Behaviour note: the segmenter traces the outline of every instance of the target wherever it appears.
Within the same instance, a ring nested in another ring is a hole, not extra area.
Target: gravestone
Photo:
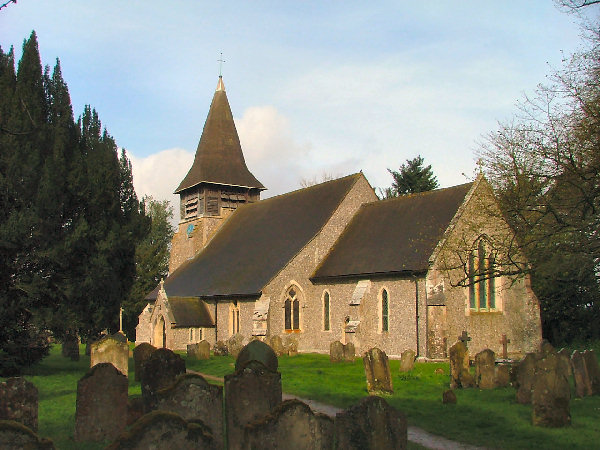
[[[18,422],[35,431],[38,429],[38,390],[32,383],[20,377],[7,378],[6,381],[0,383],[0,420],[10,420]]]
[[[496,366],[495,377],[495,387],[506,387],[510,385],[510,366],[507,364],[501,364]]]
[[[142,366],[141,375],[141,389],[146,412],[150,412],[154,394],[159,390],[165,388],[173,384],[177,376],[186,372],[185,362],[181,357],[170,350],[165,348],[160,348],[153,352]]]
[[[294,337],[290,335],[286,336],[283,343],[284,349],[287,355],[290,356],[296,356],[298,353],[298,340]]]
[[[503,334],[501,340],[499,341],[502,345],[502,359],[506,360],[508,357],[508,344],[511,343],[511,340],[507,338],[507,334]]]
[[[415,352],[411,349],[406,349],[401,355],[400,363],[400,367],[399,372],[407,372],[412,371],[414,367],[415,357]]]
[[[213,352],[214,356],[227,356],[228,354],[228,349],[226,343],[222,341],[217,341],[213,347]]]
[[[597,358],[593,350],[585,350],[583,353],[583,357],[589,377],[591,390],[591,395],[600,395],[600,370]]]
[[[100,363],[110,363],[126,376],[128,376],[129,350],[129,347],[126,339],[122,333],[116,333],[105,337],[91,344],[90,367],[93,367]]]
[[[144,407],[143,398],[139,397],[128,398],[128,408],[127,427],[134,423],[144,415]]]
[[[474,387],[475,381],[469,370],[469,357],[468,350],[465,343],[463,341],[459,341],[449,348],[450,376],[451,380],[450,385],[450,389]]]
[[[370,396],[362,399],[360,403],[336,414],[335,423],[335,431],[336,449],[345,450],[376,449],[407,449],[407,421],[405,415],[389,405],[383,398],[376,396]]]
[[[63,339],[62,346],[62,356],[69,358],[74,361],[79,361],[79,340],[77,335],[72,333],[66,333]]]
[[[295,399],[284,401],[269,414],[260,419],[245,426],[242,448],[251,449],[272,450],[285,448],[297,450],[308,449],[333,449],[334,423],[332,418],[326,415],[313,412],[307,404]]]
[[[123,449],[132,450],[165,449],[191,450],[196,449],[216,450],[223,448],[215,445],[213,437],[208,427],[200,421],[194,421],[188,422],[174,413],[163,411],[153,411],[139,419],[130,429],[119,436],[106,450],[119,450]]]
[[[275,353],[277,357],[279,357],[287,353],[286,352],[286,351],[282,341],[281,337],[277,335],[272,335],[268,340],[268,345],[272,348]]]
[[[556,353],[559,357],[559,370],[569,379],[572,375],[572,370],[569,351],[565,348],[563,348]]]
[[[244,346],[243,342],[245,337],[239,333],[232,336],[227,340],[227,344],[228,354],[236,358],[241,350]]]
[[[575,390],[576,396],[581,398],[592,394],[592,391],[589,376],[583,356],[578,350],[574,350],[571,356],[571,363],[575,385]]]
[[[496,387],[496,382],[495,353],[489,349],[485,349],[475,355],[476,384],[481,389],[492,389]]]
[[[519,404],[527,404],[531,403],[532,388],[535,376],[536,362],[537,356],[533,353],[528,353],[514,368],[515,372],[514,379],[514,385],[517,390],[516,393],[516,399]]]
[[[45,439],[41,438],[32,430],[21,423],[10,420],[0,420],[0,448],[4,450],[21,450],[25,449],[30,450],[53,450],[55,447],[50,439]]]
[[[215,444],[218,448],[223,448],[223,387],[209,384],[203,377],[197,374],[182,374],[176,380],[174,384],[169,387],[157,391],[154,397],[153,409],[174,412],[187,421],[199,419],[210,428]]]
[[[380,392],[384,392],[393,393],[392,380],[387,356],[383,351],[376,347],[367,351],[363,356],[363,360],[367,385],[367,389],[369,393]]]
[[[128,415],[128,378],[110,363],[100,363],[91,368],[77,383],[77,392],[74,439],[79,442],[84,441],[93,441],[97,442],[114,439],[125,429]]]
[[[243,448],[244,428],[247,424],[264,416],[282,402],[281,373],[271,370],[274,365],[272,357],[274,353],[273,349],[268,350],[261,346],[262,342],[258,341],[252,341],[245,348],[241,350],[237,360],[235,373],[224,376],[227,439],[230,450]],[[266,360],[269,366],[265,365],[260,359]]]
[[[444,391],[442,396],[442,400],[443,404],[455,404],[457,403],[457,399],[456,395],[453,390],[449,389],[445,391]]]
[[[353,343],[349,341],[349,343],[343,345],[343,355],[344,361],[349,362],[354,362],[355,356],[355,347]]]
[[[253,340],[244,347],[240,352],[236,361],[235,368],[236,371],[242,368],[251,361],[257,361],[263,364],[270,372],[276,372],[278,368],[278,359],[271,347],[263,342],[258,340]]]
[[[201,342],[187,345],[187,357],[191,359],[204,360],[210,359],[210,346],[209,341],[203,340]]]
[[[141,343],[134,348],[133,353],[134,364],[135,376],[135,381],[140,381],[141,377],[142,366],[147,360],[153,352],[157,350],[157,348],[148,343]]]
[[[334,363],[341,362],[344,360],[344,345],[339,341],[334,341],[330,343],[330,362]]]
[[[534,426],[555,427],[562,427],[571,423],[570,409],[569,405],[570,399],[570,388],[568,380],[559,369],[559,357],[554,353],[548,352],[545,356],[537,361],[534,380],[532,390],[532,422]]]
[[[540,353],[544,356],[550,353],[556,353],[556,351],[554,347],[548,340],[544,339],[543,339],[541,344],[540,347]]]

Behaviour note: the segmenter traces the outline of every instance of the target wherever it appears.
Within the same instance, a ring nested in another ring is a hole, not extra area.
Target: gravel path
[[[485,450],[485,447],[478,447],[465,444],[434,435],[420,428],[413,426],[408,426],[407,433],[408,440],[430,449],[443,450],[452,450],[456,449],[465,450]],[[326,414],[333,417],[343,409],[324,404],[311,400],[284,393],[283,400],[293,399],[297,399],[307,404],[314,411]],[[195,373],[201,375],[206,379],[211,381],[224,382],[223,378],[188,370],[188,372]]]

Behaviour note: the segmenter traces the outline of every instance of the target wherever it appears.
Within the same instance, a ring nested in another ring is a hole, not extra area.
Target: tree
[[[401,166],[399,171],[394,171],[388,168],[388,172],[392,175],[393,179],[392,186],[379,191],[380,198],[391,198],[409,194],[432,190],[438,188],[439,184],[432,170],[431,165],[424,167],[424,158],[419,155],[412,160],[408,160]]]

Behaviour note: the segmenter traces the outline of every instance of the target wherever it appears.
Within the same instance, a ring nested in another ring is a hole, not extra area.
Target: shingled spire
[[[209,183],[228,186],[234,186],[252,189],[264,190],[265,188],[247,168],[236,128],[226,94],[224,83],[220,75],[217,86],[196,152],[194,162],[188,173],[175,191],[176,194],[203,183]]]

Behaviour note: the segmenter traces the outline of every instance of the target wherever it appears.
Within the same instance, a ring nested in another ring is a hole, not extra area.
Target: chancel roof
[[[219,80],[196,152],[194,161],[188,173],[175,191],[175,194],[204,182],[233,186],[238,186],[263,190],[264,187],[247,168],[222,79],[220,76]]]
[[[206,303],[194,297],[177,297],[173,296],[168,299],[169,305],[174,318],[176,327],[183,327],[206,328],[215,327],[214,321],[209,311]]]
[[[168,297],[175,296],[210,298],[242,296],[259,296],[263,288],[323,227],[362,174],[359,173],[257,202],[241,206],[232,214],[202,251],[192,259],[181,266],[165,280],[164,287]]]
[[[459,186],[420,193],[366,204],[362,206],[335,243],[330,252],[316,270],[311,278],[316,281],[320,279],[423,272],[428,269],[429,259],[474,183],[468,183]]]

